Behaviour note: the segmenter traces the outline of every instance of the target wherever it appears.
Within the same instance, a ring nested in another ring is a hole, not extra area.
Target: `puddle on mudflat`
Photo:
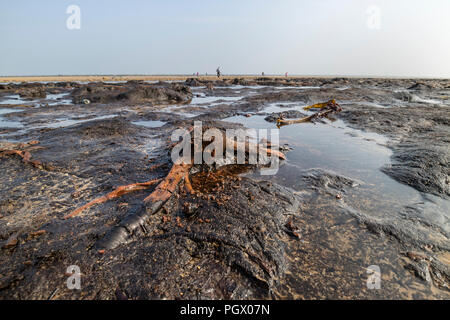
[[[4,119],[6,118],[0,117],[0,128],[21,128],[24,126],[20,123],[21,122],[8,120]]]
[[[59,128],[66,127],[82,123],[87,122],[98,120],[110,119],[119,116],[115,114],[111,115],[108,115],[96,117],[88,119],[72,119],[64,118],[52,120],[55,122],[49,122],[44,125],[30,128],[30,129],[51,128]]]
[[[20,95],[14,95],[6,96],[0,101],[0,105],[29,105],[37,107],[44,106],[49,105],[47,106],[62,105],[71,105],[72,103],[71,99],[63,99],[71,93],[62,93],[58,94],[47,94],[46,98],[36,99],[30,100],[21,98]]]
[[[23,99],[18,95],[9,95],[11,96],[6,96],[0,101],[0,105],[24,105],[33,105],[38,102],[40,101],[38,100],[27,100]]]
[[[70,99],[63,99],[69,95],[71,94],[69,93],[61,93],[59,94],[47,94],[47,98],[46,99],[41,101],[41,103],[45,105],[46,103],[48,106],[61,105],[70,105],[72,104],[72,100]]]
[[[152,136],[151,138],[146,140],[146,143],[135,148],[139,151],[149,156],[153,157],[160,153],[161,153],[162,140],[156,137],[157,136]]]
[[[262,110],[262,112],[269,113],[276,113],[288,111],[293,110],[297,110],[303,112],[304,112],[302,108],[303,108],[304,105],[299,104],[301,103],[294,102],[290,103],[292,102],[281,103],[277,102],[278,103],[272,103],[270,104]]]
[[[230,87],[229,88],[229,89],[234,90],[243,90],[247,89],[254,90],[258,90],[260,89],[267,88],[267,86],[258,85],[252,86],[234,85]]]
[[[240,100],[244,97],[240,96],[235,97],[217,96],[201,96],[199,97],[194,97],[191,102],[191,105],[198,105],[214,103],[223,102],[232,102]]]
[[[7,108],[0,108],[0,115],[8,114],[12,113],[19,112],[23,111],[23,109],[19,109]]]
[[[23,109],[4,108],[0,108],[0,128],[9,128],[7,129],[14,128],[22,128],[23,126],[20,122],[16,121],[13,121],[1,116],[2,115],[4,115],[19,112],[23,111]]]
[[[340,120],[337,120],[333,123],[324,124],[320,123],[306,123],[281,127],[279,132],[280,140],[280,144],[288,144],[294,149],[288,153],[289,163],[296,166],[300,169],[321,168],[334,171],[339,171],[343,174],[356,174],[358,179],[367,177],[360,172],[365,172],[368,174],[377,174],[379,168],[385,164],[390,162],[391,151],[385,147],[378,145],[387,143],[386,138],[376,134],[362,132],[349,128]],[[241,123],[249,128],[256,129],[276,129],[275,124],[265,121],[263,116],[253,116],[249,118],[242,116],[229,117],[225,121]],[[369,142],[366,140],[377,140],[379,144]]]
[[[118,114],[111,114],[113,115],[96,116],[88,118],[91,115],[72,115],[78,118],[72,119],[68,117],[55,118],[47,120],[44,124],[37,125],[33,124],[22,123],[18,121],[14,121],[0,117],[0,128],[10,128],[21,129],[12,133],[2,133],[2,137],[5,138],[11,135],[20,135],[25,134],[31,130],[51,128],[51,129],[67,127],[87,122],[98,120],[110,119],[114,118],[118,116]]]
[[[167,123],[165,122],[156,120],[152,120],[150,121],[138,121],[132,122],[132,124],[146,127],[151,128],[156,128],[164,126]]]
[[[102,83],[107,84],[122,84],[127,83],[127,80],[118,80],[116,81],[102,81]]]
[[[443,101],[441,100],[432,99],[422,98],[418,96],[413,94],[411,97],[411,102],[423,103],[430,104],[443,104]]]
[[[315,86],[278,86],[276,87],[272,87],[273,89],[280,90],[296,90],[294,89],[301,90],[308,90],[321,89],[321,87]]]
[[[359,209],[363,209],[373,216],[387,216],[392,217],[393,207],[399,210],[404,206],[413,203],[424,202],[424,207],[437,208],[441,207],[441,213],[432,213],[430,208],[429,216],[430,220],[446,222],[442,227],[450,232],[449,220],[450,216],[443,213],[450,212],[449,201],[427,194],[427,199],[433,198],[433,201],[425,200],[423,194],[410,187],[398,182],[381,172],[380,168],[391,164],[392,151],[386,147],[388,141],[386,137],[370,132],[365,132],[350,128],[341,120],[330,121],[325,119],[326,123],[305,123],[286,126],[281,127],[279,133],[280,145],[287,144],[294,149],[288,153],[287,166],[281,166],[277,175],[270,178],[284,185],[295,188],[296,182],[302,171],[314,168],[321,168],[362,182],[361,186],[355,189],[361,197],[365,197],[365,205],[361,203]],[[248,118],[241,115],[225,119],[225,121],[240,123],[248,128],[257,129],[276,129],[275,124],[265,121],[263,116],[253,116]],[[375,203],[366,200],[371,198]],[[273,109],[278,106],[268,106]],[[302,106],[295,109],[301,110]]]
[[[187,105],[173,105],[162,109],[161,112],[165,112],[174,113],[178,115],[180,115],[187,118],[190,118],[198,116],[200,113],[197,114],[189,112],[185,112],[178,109],[183,109],[187,107]]]
[[[397,247],[389,245],[389,238],[381,237],[366,232],[355,223],[354,216],[365,217],[384,225],[394,225],[400,232],[411,233],[415,236],[420,235],[437,245],[448,245],[450,230],[450,202],[435,196],[421,193],[409,186],[399,183],[383,173],[380,168],[390,165],[392,152],[386,146],[389,140],[380,135],[351,129],[341,120],[330,121],[326,119],[324,123],[304,123],[284,126],[279,129],[280,145],[287,144],[294,149],[287,153],[287,160],[280,167],[276,175],[262,175],[265,169],[243,175],[258,180],[271,181],[291,188],[300,194],[304,194],[305,188],[304,175],[311,170],[320,169],[330,173],[349,178],[354,181],[353,186],[344,190],[328,189],[329,195],[319,195],[309,200],[302,210],[307,210],[300,217],[298,223],[302,237],[301,243],[293,245],[290,250],[297,252],[299,246],[309,254],[297,257],[291,274],[287,278],[285,288],[278,293],[280,297],[299,298],[318,296],[329,297],[333,296],[333,290],[329,291],[330,286],[341,287],[352,296],[358,295],[358,289],[366,298],[372,295],[363,284],[367,276],[365,268],[373,264],[382,265],[383,270],[390,270],[388,274],[383,274],[383,278],[392,289],[380,292],[378,297],[394,297],[398,295],[425,297],[432,295],[438,289],[421,283],[419,279],[406,271]],[[276,129],[275,124],[265,121],[263,116],[255,115],[251,117],[237,116],[228,118],[223,121],[239,123],[250,129]],[[267,106],[266,110],[273,112],[285,111],[289,109],[302,110],[303,105],[278,103]],[[318,288],[318,292],[308,294],[308,290],[302,289],[313,284]],[[322,278],[314,280],[316,274],[321,274]],[[339,194],[342,200],[334,198]]]

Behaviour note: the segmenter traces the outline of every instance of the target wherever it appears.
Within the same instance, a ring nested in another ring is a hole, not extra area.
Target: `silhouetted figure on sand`
[[[218,67],[216,71],[218,79],[219,77],[220,79],[221,74],[220,67]]]

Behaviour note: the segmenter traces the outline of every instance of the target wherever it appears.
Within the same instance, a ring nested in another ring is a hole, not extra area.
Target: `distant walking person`
[[[288,72],[286,72],[285,75],[285,77],[288,77]]]
[[[217,76],[219,79],[221,75],[220,66],[219,66],[216,71],[217,75]]]

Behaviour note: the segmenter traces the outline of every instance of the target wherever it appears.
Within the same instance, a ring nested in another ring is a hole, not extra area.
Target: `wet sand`
[[[151,79],[121,83],[86,83],[72,79],[57,83],[7,84],[0,88],[0,148],[10,148],[14,144],[38,140],[38,144],[23,146],[40,165],[25,163],[16,155],[1,156],[0,205],[0,298],[27,299],[199,299],[421,299],[450,298],[449,243],[449,158],[450,80],[233,77],[211,82],[215,90],[208,90],[209,79],[183,79],[176,83],[151,83]],[[316,122],[287,126],[280,129],[280,143],[291,148],[275,176],[260,175],[264,168],[248,166],[227,166],[211,171],[191,172],[195,195],[190,195],[181,187],[162,210],[151,216],[139,230],[114,249],[99,253],[98,246],[108,233],[128,217],[148,211],[142,200],[153,190],[139,191],[93,207],[75,218],[68,220],[61,219],[78,207],[113,190],[116,186],[164,177],[170,169],[169,138],[175,128],[191,126],[196,120],[223,130],[230,128],[276,129],[273,120],[280,116],[295,117],[308,114],[304,106],[334,98],[344,107],[342,112]],[[66,286],[66,267],[77,264],[83,273],[81,290],[71,291]],[[367,289],[367,266],[380,266],[382,282],[380,291]]]

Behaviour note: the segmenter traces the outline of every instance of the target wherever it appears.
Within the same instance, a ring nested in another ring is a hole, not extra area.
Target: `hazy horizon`
[[[279,75],[287,72],[293,76],[381,77],[386,78],[450,78],[450,38],[447,33],[450,29],[450,0],[419,1],[351,0],[336,1],[330,0],[288,0],[282,1],[238,0],[151,1],[65,1],[47,0],[36,2],[19,0],[11,3],[0,3],[0,32],[2,40],[0,76],[115,75],[172,75],[213,74],[219,65],[224,74],[235,75]],[[71,14],[66,12],[71,4],[81,9],[80,28],[71,30],[66,25]]]

